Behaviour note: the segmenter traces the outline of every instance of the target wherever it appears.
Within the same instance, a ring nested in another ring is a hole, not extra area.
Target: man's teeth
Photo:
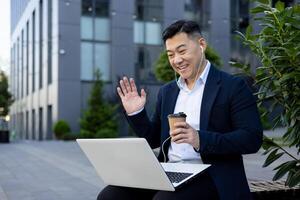
[[[180,70],[184,69],[188,66],[182,66],[177,68],[179,68],[179,70]]]

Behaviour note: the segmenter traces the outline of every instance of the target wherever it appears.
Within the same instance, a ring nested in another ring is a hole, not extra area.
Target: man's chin
[[[180,77],[185,80],[185,78],[186,80],[189,76],[185,74],[180,74],[179,72]]]

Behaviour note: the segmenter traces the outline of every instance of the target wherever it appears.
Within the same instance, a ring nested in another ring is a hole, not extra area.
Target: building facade
[[[75,134],[79,132],[79,120],[86,106],[91,87],[94,77],[93,73],[95,69],[100,69],[105,85],[106,96],[110,99],[117,99],[115,89],[119,78],[125,75],[135,78],[140,86],[145,88],[148,92],[148,102],[147,106],[151,111],[154,105],[158,88],[161,84],[154,77],[153,68],[156,60],[163,49],[161,38],[161,32],[169,24],[178,19],[192,19],[198,21],[204,35],[210,44],[222,58],[224,64],[223,69],[230,72],[231,70],[227,64],[230,59],[239,59],[245,56],[239,43],[234,41],[233,36],[236,29],[243,31],[249,22],[249,2],[242,0],[213,0],[207,1],[199,0],[62,0],[11,0],[11,56],[10,89],[15,99],[10,111],[10,128],[20,139],[28,139],[41,140],[54,138],[52,131],[53,123],[61,119],[66,120]],[[120,135],[126,135],[129,129],[121,116],[120,123]]]

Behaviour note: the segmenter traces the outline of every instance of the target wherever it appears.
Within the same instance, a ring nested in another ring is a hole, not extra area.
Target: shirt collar
[[[200,84],[204,84],[205,85],[208,75],[210,68],[211,64],[207,59],[207,63],[203,71],[196,81],[195,86]],[[185,89],[189,90],[186,85],[186,84],[185,80],[181,77],[180,76],[177,82],[180,89]]]

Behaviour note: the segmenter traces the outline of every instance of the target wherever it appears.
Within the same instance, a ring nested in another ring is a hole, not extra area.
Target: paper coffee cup
[[[186,121],[186,117],[187,117],[185,113],[183,112],[178,112],[180,113],[169,114],[168,117],[169,124],[170,130],[171,131],[175,129],[174,123],[177,122],[184,122]]]

